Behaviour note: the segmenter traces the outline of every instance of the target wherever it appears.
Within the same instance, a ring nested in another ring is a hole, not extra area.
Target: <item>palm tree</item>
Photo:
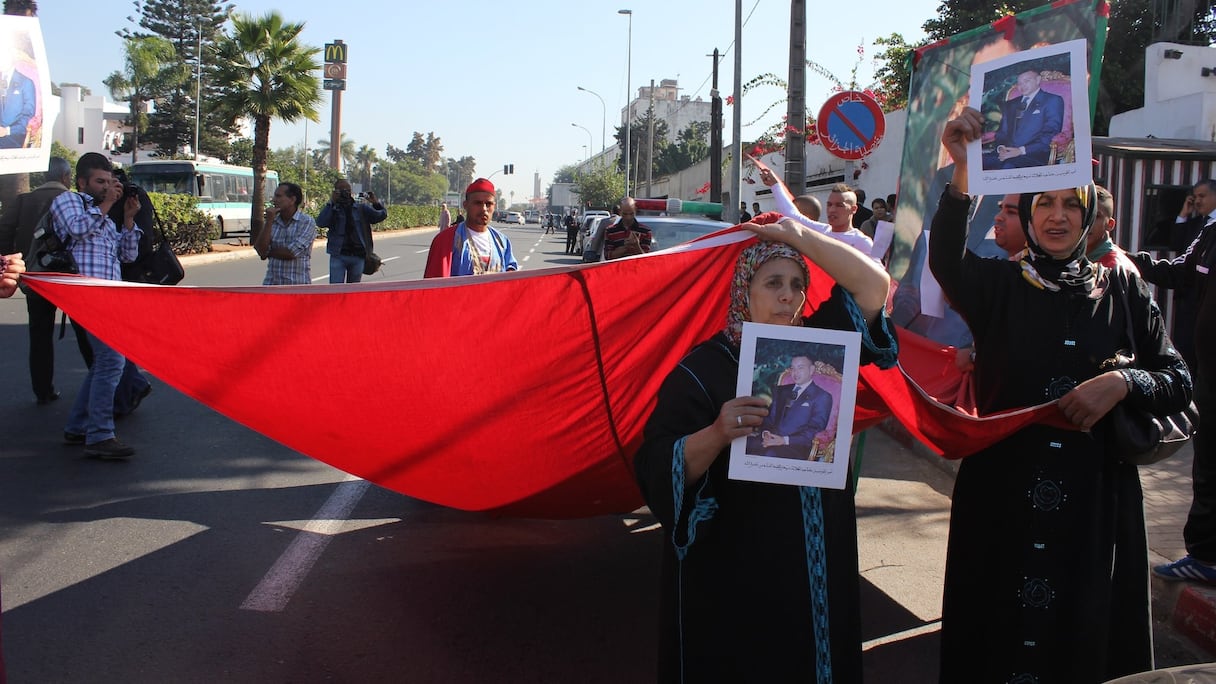
[[[276,118],[290,123],[301,118],[319,121],[317,107],[321,100],[320,83],[315,73],[320,67],[317,58],[319,49],[297,41],[305,24],[286,22],[280,14],[274,11],[262,16],[234,15],[232,33],[221,38],[215,49],[218,82],[235,85],[223,97],[221,103],[228,111],[252,118],[254,123],[252,208],[251,213],[251,236],[256,236],[262,228],[265,191],[264,186],[271,120]]]
[[[139,136],[147,127],[147,103],[186,81],[190,76],[187,65],[176,61],[176,50],[171,42],[158,36],[128,37],[125,42],[124,70],[114,72],[103,81],[116,101],[129,102],[132,133],[132,164],[136,161],[139,143]]]
[[[340,137],[339,158],[342,166],[341,171],[356,161],[356,144],[353,140],[349,139],[345,133],[341,133]],[[327,138],[318,140],[315,150],[319,159],[323,160],[324,164],[328,165],[331,152],[331,141]]]
[[[372,178],[372,169],[379,160],[378,154],[375,149],[367,145],[362,145],[354,155],[355,163],[359,166],[360,172],[360,182],[365,189],[370,189]]]

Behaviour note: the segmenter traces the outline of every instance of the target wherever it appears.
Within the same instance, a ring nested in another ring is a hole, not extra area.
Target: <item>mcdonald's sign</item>
[[[348,46],[342,40],[337,40],[333,43],[327,43],[324,47],[324,61],[327,63],[346,63],[348,60]]]

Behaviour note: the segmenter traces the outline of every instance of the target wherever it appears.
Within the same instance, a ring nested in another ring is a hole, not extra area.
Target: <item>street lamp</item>
[[[581,86],[577,86],[578,90],[592,94],[600,100],[602,113],[602,130],[601,141],[602,141],[601,154],[606,150],[606,106],[602,97],[597,93]]]
[[[593,140],[591,132],[587,128],[576,123],[571,123],[571,126],[580,128],[584,130],[587,134],[589,139],[589,149],[593,149]]]
[[[625,196],[630,196],[629,184],[630,166],[630,139],[631,117],[631,100],[632,96],[631,77],[632,13],[631,9],[620,9],[617,13],[628,16],[627,63],[627,89],[624,144]]]
[[[584,163],[589,159],[588,155],[588,151],[589,149],[587,145],[582,145],[582,147],[584,151]]]

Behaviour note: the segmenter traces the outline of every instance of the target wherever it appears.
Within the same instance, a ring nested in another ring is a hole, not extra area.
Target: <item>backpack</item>
[[[35,226],[26,264],[27,272],[50,272],[75,274],[79,272],[77,263],[69,248],[71,238],[61,238],[54,226],[53,214],[50,206]],[[84,198],[80,197],[82,203],[88,209]]]

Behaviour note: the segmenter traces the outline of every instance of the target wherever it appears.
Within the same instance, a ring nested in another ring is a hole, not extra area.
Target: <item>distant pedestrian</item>
[[[566,240],[565,254],[574,254],[575,247],[577,240],[577,235],[579,228],[579,224],[573,214],[568,214],[565,218]]]
[[[326,252],[329,256],[329,281],[332,284],[361,282],[366,258],[373,246],[372,225],[384,221],[388,212],[372,192],[368,192],[365,200],[362,192],[357,202],[353,196],[351,183],[345,179],[335,181],[331,198],[321,210],[316,220],[316,226],[328,228]]]
[[[63,158],[51,157],[45,182],[30,192],[19,195],[15,201],[6,204],[0,220],[0,253],[23,252],[30,247],[37,224],[57,196],[70,190],[72,172],[71,165]],[[28,360],[31,383],[36,402],[42,406],[56,400],[61,395],[54,386],[54,322],[57,306],[35,292],[29,290],[24,297],[27,309],[29,349]],[[72,318],[72,324],[78,348],[87,368],[93,364],[93,354],[85,330]]]
[[[451,224],[451,216],[448,205],[445,201],[441,206],[441,211],[439,217],[438,227],[440,231],[447,229]]]
[[[310,258],[317,231],[315,221],[299,209],[303,201],[303,190],[296,183],[281,183],[274,191],[271,207],[266,210],[265,224],[252,245],[260,257],[268,262],[263,285],[306,285],[311,283]]]
[[[740,212],[739,219],[738,223],[742,224],[748,222],[752,219],[752,214],[748,212],[746,202],[740,202]]]

